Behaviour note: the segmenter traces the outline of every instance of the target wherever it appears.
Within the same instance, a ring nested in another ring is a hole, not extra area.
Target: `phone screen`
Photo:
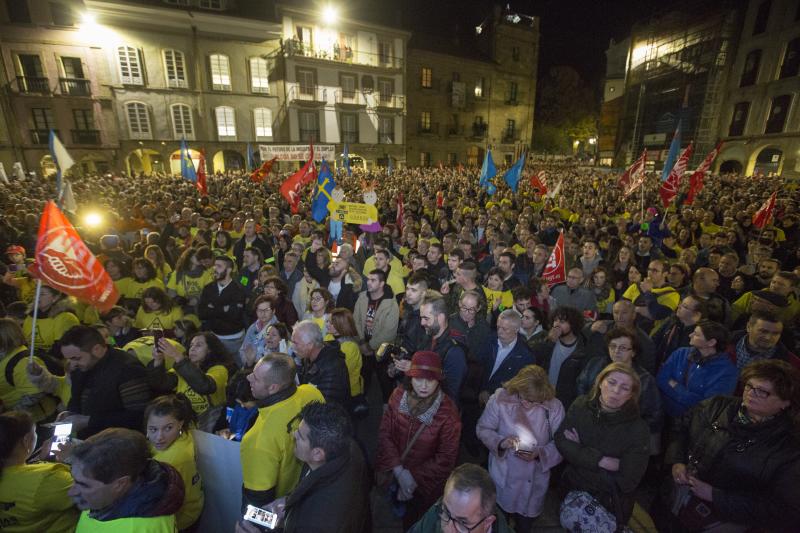
[[[277,514],[271,512],[248,504],[244,517],[245,520],[255,523],[273,530],[276,527],[278,518]]]
[[[72,431],[73,423],[54,424],[54,434],[52,438],[50,450],[50,456],[52,457],[58,450],[59,446],[68,442]]]
[[[152,331],[154,343],[154,347],[158,350],[160,340],[164,338],[164,330],[162,329],[153,329]]]

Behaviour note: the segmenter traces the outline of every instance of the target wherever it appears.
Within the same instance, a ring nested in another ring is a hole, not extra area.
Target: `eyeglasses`
[[[440,502],[435,505],[438,514],[443,524],[447,524],[452,522],[456,530],[460,533],[470,533],[481,525],[490,515],[485,516],[476,524],[470,527],[454,518],[446,507],[443,502]]]
[[[766,390],[752,385],[749,382],[744,385],[744,392],[751,392],[756,398],[763,399],[769,398],[772,394],[772,392]]]
[[[609,352],[628,352],[633,350],[633,348],[632,347],[623,345],[619,345],[611,343],[608,347]]]
[[[325,299],[322,296],[316,295],[310,298],[311,301],[321,301]]]
[[[460,306],[460,310],[463,312],[468,313],[475,313],[478,311],[478,307],[470,307]]]

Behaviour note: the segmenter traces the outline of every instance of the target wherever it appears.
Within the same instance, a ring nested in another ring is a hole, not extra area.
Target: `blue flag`
[[[489,196],[493,196],[496,192],[496,187],[493,183],[489,182],[487,184],[487,192]]]
[[[352,175],[352,169],[351,171],[349,152],[348,144],[344,144],[344,150],[343,155],[344,163],[347,173],[348,177]]]
[[[491,156],[491,150],[488,148],[481,168],[479,184],[482,187],[487,187],[492,184],[488,181],[497,174],[496,167]],[[491,191],[490,194],[494,194]]]
[[[331,199],[331,193],[336,184],[333,176],[327,162],[323,159],[317,174],[317,184],[315,188],[312,203],[312,217],[317,222],[322,222],[329,215],[328,207],[328,203]]]
[[[257,168],[255,156],[254,151],[252,145],[248,142],[247,147],[246,172],[250,173]]]
[[[185,139],[181,139],[180,155],[181,161],[181,174],[183,178],[196,183],[197,181],[197,176],[187,143]]]
[[[503,178],[512,190],[515,194],[518,190],[518,186],[525,160],[526,155],[524,152],[514,165],[504,173]]]
[[[49,145],[50,153],[57,170],[56,177],[56,198],[59,205],[61,205],[62,187],[62,176],[70,167],[74,165],[74,161],[68,153],[52,128],[49,134]]]
[[[662,172],[661,181],[666,181],[677,159],[680,150],[681,142],[681,119],[679,119],[670,147]]]

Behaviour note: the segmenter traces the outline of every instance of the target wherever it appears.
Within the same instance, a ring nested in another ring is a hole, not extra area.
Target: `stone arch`
[[[164,172],[166,169],[165,161],[161,154],[156,150],[143,148],[139,148],[129,153],[125,159],[125,166],[129,175],[139,174],[137,173],[151,174],[158,172]]]
[[[241,154],[233,150],[220,150],[213,155],[212,162],[212,169],[207,168],[207,172],[224,172],[228,170],[245,170],[244,158]]]
[[[761,173],[765,175],[774,174],[780,175],[784,161],[784,153],[782,148],[774,145],[766,144],[753,151],[748,162],[747,169],[747,175],[753,175],[757,173]]]

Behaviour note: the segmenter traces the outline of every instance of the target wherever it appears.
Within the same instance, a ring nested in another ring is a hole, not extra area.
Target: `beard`
[[[425,331],[428,336],[432,338],[436,337],[441,331],[441,329],[438,323],[424,328]]]

